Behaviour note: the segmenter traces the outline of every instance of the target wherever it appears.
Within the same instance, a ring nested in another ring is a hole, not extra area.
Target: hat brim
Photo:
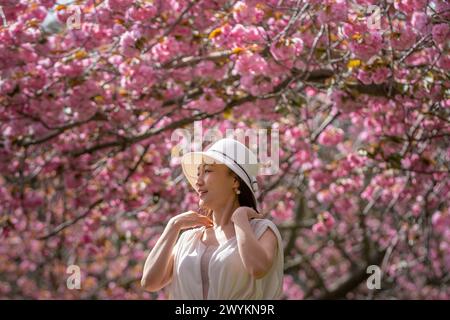
[[[255,205],[258,209],[255,193],[251,185],[247,181],[248,179],[236,170],[232,170],[237,166],[231,160],[220,154],[198,151],[200,152],[190,152],[183,155],[181,159],[181,164],[183,173],[193,188],[196,189],[195,185],[197,181],[197,176],[198,166],[203,163],[207,163],[212,164],[216,162],[226,165],[228,167],[239,176],[240,176],[251,192],[252,194]]]

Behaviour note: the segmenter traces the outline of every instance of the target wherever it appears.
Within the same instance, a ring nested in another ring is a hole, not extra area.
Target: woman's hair
[[[258,212],[254,198],[252,192],[245,182],[236,174],[230,169],[228,168],[230,174],[234,176],[239,182],[239,186],[240,193],[238,196],[238,201],[240,205],[240,206],[244,206],[253,208],[254,210]]]

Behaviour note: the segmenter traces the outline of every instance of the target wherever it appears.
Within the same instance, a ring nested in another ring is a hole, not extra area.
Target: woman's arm
[[[277,238],[273,231],[269,228],[265,231],[259,240],[256,237],[249,222],[247,212],[244,210],[240,210],[235,213],[232,219],[234,223],[239,253],[245,267],[250,274],[257,279],[264,277],[270,269],[272,265],[276,255],[278,243]]]
[[[148,256],[145,263],[141,282],[141,286],[147,290],[152,292],[157,291],[164,287],[172,278],[174,258],[172,252],[177,240],[180,230],[180,229],[176,227],[173,221],[169,221],[167,226],[158,240],[156,244]]]
[[[161,236],[148,256],[145,263],[141,282],[141,286],[152,292],[157,291],[164,287],[171,281],[173,274],[174,257],[172,252],[177,240],[179,234],[181,230],[200,226],[212,226],[212,221],[208,217],[201,215],[194,211],[188,211],[171,218],[168,223]]]

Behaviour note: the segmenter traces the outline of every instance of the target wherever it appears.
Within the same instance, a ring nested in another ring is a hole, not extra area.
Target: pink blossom
[[[319,192],[318,191],[316,198],[317,196],[317,200],[322,203],[330,203],[333,199],[334,198],[332,193],[327,190],[323,190]]]
[[[373,56],[379,53],[379,52],[383,47],[383,39],[381,33],[376,31],[371,31],[363,34],[361,40],[352,40],[349,45],[349,47],[356,57],[365,60],[369,60]],[[357,36],[356,39],[360,39]]]
[[[333,202],[334,210],[339,214],[343,215],[347,217],[351,217],[354,213],[358,211],[359,208],[357,203],[356,203],[355,199],[348,197],[339,197],[341,198],[337,199]]]
[[[297,39],[295,43],[295,48],[291,43],[287,42],[279,41],[277,43],[273,43],[270,48],[270,51],[274,59],[286,65],[287,68],[292,67],[293,63],[292,57],[295,57],[296,52],[301,52],[303,47],[301,39]]]
[[[73,62],[66,64],[65,64],[58,62],[54,65],[55,73],[57,75],[63,77],[75,77],[81,75],[83,72],[84,68],[81,62],[77,61],[73,61]]]
[[[443,232],[445,229],[450,227],[450,216],[448,212],[436,211],[432,216],[432,224],[435,229],[439,232]]]
[[[241,24],[237,24],[233,27],[232,27],[229,33],[229,37],[233,39],[235,42],[236,43],[241,43],[245,37],[247,32],[247,30],[245,26]]]
[[[411,21],[412,26],[417,30],[422,33],[426,33],[430,31],[429,21],[428,16],[426,13],[422,12],[417,12],[417,11],[413,13]]]
[[[444,42],[449,40],[450,34],[449,35],[450,28],[448,24],[446,23],[442,23],[440,24],[434,25],[432,31],[433,40],[438,44],[443,44]]]
[[[122,54],[126,56],[127,57],[132,57],[138,54],[140,52],[139,51],[136,47],[136,42],[139,38],[140,37],[140,33],[135,31],[128,31],[124,33],[123,33],[120,40],[120,46]]]
[[[142,90],[142,88],[147,87],[151,87],[157,80],[156,73],[150,65],[142,64],[136,68],[132,71],[129,79],[124,86],[130,89],[138,90]]]
[[[446,18],[450,17],[450,4],[448,1],[444,0],[434,0],[433,2],[435,6],[436,13],[440,16],[444,18]]]
[[[327,229],[323,222],[321,220],[313,225],[312,230],[315,234],[319,234],[321,235],[326,234],[327,230]]]
[[[314,88],[310,86],[308,86],[305,88],[305,92],[307,96],[311,97],[316,95],[318,91]]]
[[[297,37],[294,37],[290,39],[291,45],[292,45],[294,49],[294,53],[296,56],[300,55],[303,51],[304,46],[304,42],[301,38]]]
[[[244,76],[266,74],[268,73],[268,65],[266,61],[263,57],[258,54],[245,53],[240,55],[237,59],[234,71],[238,74]]]
[[[419,156],[416,154],[412,154],[414,155],[403,157],[405,158],[401,159],[401,163],[404,168],[408,169],[412,168],[413,164],[418,162],[417,161],[419,160]]]
[[[233,7],[233,17],[236,21],[237,23],[250,24],[248,23],[256,24],[260,23],[262,20],[264,16],[264,11],[263,11],[255,6],[254,6],[242,1],[238,1]]]
[[[107,0],[107,7],[113,11],[122,12],[126,11],[127,8],[133,4],[134,0]]]
[[[35,209],[40,206],[44,203],[43,197],[37,193],[31,193],[31,192],[27,194],[24,201],[24,205],[25,207]]]
[[[257,26],[249,26],[245,29],[247,30],[246,35],[244,41],[256,44],[264,44],[267,38],[267,34],[263,27]]]
[[[213,89],[208,88],[207,90],[206,88],[204,93],[199,100],[195,100],[191,102],[186,105],[186,108],[190,108],[197,109],[210,113],[213,113],[223,109],[225,104],[223,100],[217,96]]]
[[[407,27],[403,27],[398,30],[392,35],[391,36],[391,43],[393,48],[397,50],[404,50],[408,49],[413,46],[416,41],[416,35],[412,29]]]
[[[154,59],[162,63],[166,62],[172,58],[176,53],[180,52],[181,49],[180,44],[174,37],[165,37],[162,41],[158,42],[151,50]]]
[[[423,10],[427,3],[427,0],[399,0],[397,1],[393,1],[394,5],[395,8],[409,14],[413,12],[414,11],[418,11]]]
[[[450,57],[447,55],[442,55],[439,60],[437,64],[438,66],[439,67],[447,71],[449,71],[450,69]]]
[[[362,83],[367,85],[372,83],[372,76],[371,72],[368,71],[363,69],[359,69],[357,75],[358,81],[359,79]]]
[[[155,16],[157,12],[157,8],[153,5],[151,4],[145,5],[147,6],[137,8],[133,6],[128,9],[127,13],[131,19],[138,21],[145,21],[151,19]]]
[[[299,300],[303,299],[304,295],[303,291],[300,288],[294,281],[292,276],[290,275],[285,275],[283,278],[283,292],[287,297],[289,299],[295,300]]]
[[[342,90],[336,89],[335,88],[330,95],[330,99],[332,102],[335,108],[344,112],[350,112],[354,111],[359,108],[357,103],[351,95]]]
[[[356,154],[352,153],[348,155],[347,156],[347,160],[350,165],[351,168],[356,168],[364,164],[364,159]]]
[[[331,126],[328,126],[320,135],[318,139],[318,142],[323,145],[328,146],[334,146],[339,143],[343,141],[343,139],[344,133],[342,129]]]
[[[376,69],[375,70],[372,75],[372,79],[375,84],[380,84],[386,81],[389,76],[391,73],[388,67],[380,67]]]
[[[335,224],[335,220],[333,216],[327,211],[326,211],[322,213],[322,217],[323,221],[324,224],[327,229],[327,230],[331,230],[334,226]]]
[[[347,10],[348,10],[346,1],[342,0],[338,0],[336,1],[325,1],[325,8],[319,12],[318,21],[322,24],[333,22],[338,22],[347,20]]]

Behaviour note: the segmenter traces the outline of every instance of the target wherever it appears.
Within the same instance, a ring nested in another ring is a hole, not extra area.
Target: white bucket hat
[[[182,169],[184,174],[193,188],[196,189],[195,185],[197,180],[197,173],[198,167],[202,162],[209,163],[218,162],[225,165],[229,168],[242,179],[251,191],[257,212],[258,208],[256,198],[256,192],[258,192],[258,184],[256,178],[260,167],[256,155],[243,144],[236,140],[229,138],[225,138],[217,141],[206,151],[200,152],[189,152],[182,156],[181,161]]]

